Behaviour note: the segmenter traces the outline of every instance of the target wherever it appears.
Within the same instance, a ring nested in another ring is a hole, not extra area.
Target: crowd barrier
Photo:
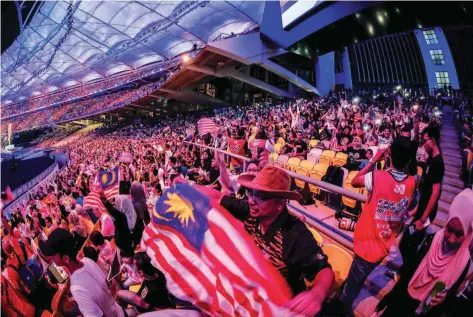
[[[334,241],[350,250],[353,250],[353,238],[339,229],[329,225],[307,212],[295,206],[289,202],[288,205],[292,213],[307,224],[316,229]],[[317,186],[326,191],[334,193],[353,199],[362,203],[366,202],[367,198],[365,195],[348,190],[342,187],[338,186],[319,180],[307,176],[301,175],[285,169],[284,171],[290,175],[293,179],[297,179],[310,184]],[[250,158],[241,156],[224,150],[214,148],[209,146],[187,141],[184,141],[185,143],[214,151],[216,151],[243,161],[244,162],[243,171],[245,171],[247,163],[252,160]]]

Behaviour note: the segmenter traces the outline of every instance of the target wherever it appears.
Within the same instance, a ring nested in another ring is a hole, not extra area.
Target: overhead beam
[[[212,69],[213,68],[202,66],[191,65],[187,67],[194,71],[199,72],[218,77],[228,77],[233,78],[246,83],[264,90],[276,95],[282,96],[288,98],[293,98],[294,96],[288,92],[273,86],[262,81],[252,77],[244,74],[232,68],[232,70],[228,69],[229,68],[216,71]]]
[[[244,35],[216,42],[208,43],[206,50],[222,55],[237,61],[246,65],[251,65],[256,64],[284,78],[293,84],[307,91],[320,95],[319,91],[314,87],[303,79],[286,69],[269,60],[269,58],[283,54],[288,51],[277,47],[261,39],[261,35],[259,32],[255,32]]]
[[[181,90],[177,90],[165,88],[162,87],[157,90],[170,94],[173,99],[175,99],[186,102],[191,103],[205,104],[212,105],[224,105],[228,106],[228,104],[219,99],[192,91],[190,88],[188,88]]]

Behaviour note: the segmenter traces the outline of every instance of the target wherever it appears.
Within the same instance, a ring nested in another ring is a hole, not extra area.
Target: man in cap
[[[312,235],[303,222],[289,214],[286,204],[288,200],[300,200],[300,194],[290,190],[291,178],[286,172],[273,166],[268,165],[256,174],[244,174],[238,177],[238,182],[247,189],[248,200],[241,200],[228,196],[209,188],[194,186],[216,200],[239,220],[243,222],[245,229],[252,237],[265,256],[279,271],[286,280],[295,296],[288,305],[291,310],[304,316],[313,316],[318,313],[325,298],[331,293],[334,276],[326,256],[317,244]],[[305,280],[314,281],[311,290],[306,289]]]
[[[75,239],[69,231],[61,228],[58,228],[51,232],[47,240],[43,241],[39,241],[39,248],[44,255],[50,257],[56,265],[64,267],[68,273],[70,278],[70,290],[79,307],[79,309],[84,316],[125,317],[124,311],[115,301],[108,289],[107,278],[97,264],[89,258],[77,259],[77,251],[75,247]]]

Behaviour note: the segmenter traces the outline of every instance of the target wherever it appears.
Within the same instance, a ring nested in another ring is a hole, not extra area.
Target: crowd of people
[[[118,122],[107,124],[57,149],[68,156],[70,162],[50,183],[41,185],[25,204],[18,206],[2,217],[2,309],[12,316],[36,316],[45,310],[52,312],[51,302],[64,277],[68,275],[69,300],[56,307],[65,316],[203,316],[197,304],[176,297],[167,290],[165,276],[152,262],[146,250],[140,243],[144,228],[152,223],[154,205],[165,190],[177,182],[186,182],[215,200],[243,223],[247,232],[288,283],[294,296],[287,306],[296,314],[308,316],[353,316],[353,304],[366,278],[385,258],[407,219],[413,220],[404,231],[404,265],[398,273],[396,287],[377,306],[379,316],[459,316],[472,301],[472,255],[473,191],[467,189],[457,196],[451,205],[446,227],[431,235],[425,229],[435,216],[444,166],[439,150],[439,128],[442,122],[442,106],[452,106],[464,129],[462,140],[471,136],[471,102],[458,93],[446,91],[434,96],[398,87],[394,90],[358,91],[345,90],[325,96],[239,106],[207,112],[180,114],[161,122],[145,121],[128,125]],[[275,154],[307,159],[313,146],[347,154],[345,169],[358,172],[351,186],[365,188],[370,195],[356,223],[353,246],[355,256],[346,283],[338,290],[332,290],[334,275],[325,254],[303,222],[290,214],[286,205],[287,200],[301,200],[301,195],[288,174],[272,165]],[[119,191],[112,199],[97,185],[97,173],[115,168],[120,170]],[[31,276],[38,281],[33,285],[24,281],[21,268],[28,266],[47,273]],[[250,158],[248,163],[198,145],[204,145]],[[203,134],[198,123],[203,116],[210,120],[211,132]],[[417,165],[424,169],[422,183],[417,179]],[[117,263],[120,268],[117,276],[108,276]]]
[[[111,110],[130,103],[151,93],[164,83],[164,80],[138,88],[131,88],[115,93],[107,94],[91,99],[71,103],[67,105],[54,106],[49,108],[32,113],[22,114],[2,121],[2,134],[8,132],[6,131],[8,124],[12,124],[14,131],[23,131],[41,127],[50,126],[60,123],[78,119],[90,117],[95,114],[102,113],[107,110]]]
[[[176,66],[179,62],[177,59],[174,63],[164,65],[160,64],[155,64],[136,70],[132,70],[124,74],[105,79],[99,82],[95,81],[92,83],[86,84],[73,88],[55,93],[51,93],[44,96],[38,96],[16,103],[7,103],[2,102],[2,117],[6,118],[14,115],[18,115],[26,112],[62,104],[73,100],[87,97],[109,89],[115,88],[142,78],[147,77],[161,71],[165,68],[172,66]]]

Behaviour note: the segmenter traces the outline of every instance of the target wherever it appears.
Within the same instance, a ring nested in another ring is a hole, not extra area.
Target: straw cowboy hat
[[[292,200],[301,200],[301,195],[297,192],[290,190],[291,182],[291,177],[283,170],[267,164],[264,168],[255,175],[245,174],[238,177],[238,182],[243,186],[247,188],[256,190],[272,194],[278,198],[284,198]]]

